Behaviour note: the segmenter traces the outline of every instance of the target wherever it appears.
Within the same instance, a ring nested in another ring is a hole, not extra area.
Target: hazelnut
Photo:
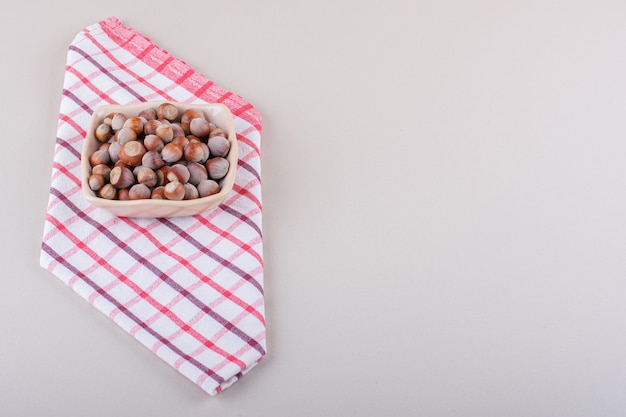
[[[117,195],[117,191],[115,187],[113,185],[109,184],[105,184],[98,192],[98,197],[111,200],[115,199]]]
[[[208,178],[208,174],[206,169],[204,165],[200,163],[196,162],[190,162],[186,166],[190,174],[188,182],[192,184],[197,186],[201,181]]]
[[[131,141],[122,145],[119,155],[121,161],[122,161],[129,165],[134,166],[140,165],[142,161],[142,158],[146,152],[146,149],[142,143],[138,141]]]
[[[161,158],[166,162],[173,163],[178,161],[182,158],[183,154],[183,149],[181,146],[174,143],[169,143],[164,146],[161,152]]]
[[[184,123],[189,123],[195,118],[200,118],[205,119],[204,113],[199,109],[195,108],[191,108],[186,110],[181,114],[181,125]]]
[[[199,197],[204,197],[212,195],[218,193],[220,190],[220,185],[215,181],[210,179],[206,179],[199,182],[197,188],[199,193]]]
[[[179,123],[171,123],[170,125],[172,129],[174,137],[179,136],[185,136],[187,133],[181,126]]]
[[[210,126],[208,121],[203,118],[196,118],[191,120],[190,125],[190,132],[194,135],[200,137],[205,137],[209,135],[210,131]]]
[[[193,162],[205,162],[209,155],[209,149],[206,144],[201,142],[193,141],[187,144],[184,148],[184,157],[186,161]]]
[[[170,182],[177,181],[183,183],[189,182],[188,181],[190,177],[190,173],[188,169],[185,165],[180,164],[176,164],[169,167],[167,172],[166,177]]]
[[[129,167],[129,165],[128,165],[124,162],[120,160],[119,160],[113,164],[113,167],[120,166],[125,167]]]
[[[103,119],[102,123],[107,124],[110,126],[111,126],[113,115],[114,117],[115,113],[110,113]]]
[[[180,146],[184,149],[185,146],[190,142],[188,138],[184,136],[175,136],[171,142],[176,144]]]
[[[172,181],[164,186],[164,194],[167,199],[172,200],[181,200],[184,198],[185,192],[183,184],[177,181]]]
[[[154,188],[151,193],[151,199],[166,199],[165,195],[164,194],[165,187],[163,186],[158,186]]]
[[[123,128],[116,132],[115,137],[116,137],[116,141],[120,143],[122,145],[128,142],[137,140],[137,134],[132,128],[128,127],[123,127]]]
[[[124,128],[128,128],[132,129],[135,133],[137,135],[143,133],[144,126],[144,122],[141,118],[137,117],[129,117],[125,122],[123,126]]]
[[[209,134],[209,138],[213,137],[218,136],[226,137],[227,136],[226,132],[222,129],[212,124],[210,133]]]
[[[151,135],[146,135],[143,141],[144,145],[148,151],[155,151],[159,152],[163,149],[164,145],[162,139],[157,136],[153,134],[149,134]]]
[[[102,174],[93,174],[89,176],[88,183],[91,190],[96,191],[100,190],[105,184],[107,182]]]
[[[95,131],[95,137],[101,142],[105,142],[109,140],[112,135],[112,130],[110,125],[104,123],[100,123],[102,124],[98,125]]]
[[[152,169],[144,166],[140,166],[136,174],[136,178],[138,183],[143,184],[148,187],[152,187],[156,185],[158,180],[157,175]]]
[[[181,122],[180,127],[181,125],[181,128],[185,134],[186,135],[190,134],[190,122]]]
[[[134,184],[129,190],[128,196],[130,200],[149,199],[151,195],[151,191],[149,187],[144,184]]]
[[[141,165],[142,165],[151,169],[158,169],[164,166],[165,164],[159,152],[155,151],[148,151],[143,155]]]
[[[107,152],[111,144],[110,142],[105,142],[100,145],[98,149],[103,150],[107,150]]]
[[[162,139],[164,143],[169,143],[174,137],[174,135],[173,130],[171,126],[167,124],[161,123],[155,130],[155,135]]]
[[[228,153],[230,149],[230,142],[225,137],[219,136],[215,136],[208,139],[207,144],[210,151],[210,156],[218,156],[225,157]]]
[[[117,199],[120,200],[130,200],[129,193],[130,188],[122,188],[117,191]]]
[[[151,135],[156,134],[156,131],[157,127],[161,125],[161,121],[154,119],[150,120],[148,120],[144,125],[144,131],[145,135]]]
[[[167,120],[171,122],[177,119],[179,112],[178,108],[174,105],[170,103],[161,103],[157,108],[157,114],[158,118],[162,118]]]
[[[132,172],[129,168],[122,166],[115,166],[111,171],[109,175],[109,180],[110,184],[117,188],[126,188],[132,186],[135,182],[135,178]]]
[[[141,111],[138,115],[138,117],[142,117],[147,121],[154,120],[158,117],[157,116],[156,110],[152,108],[148,108]]]
[[[117,163],[119,160],[119,153],[121,148],[121,144],[118,142],[111,142],[111,145],[110,145],[108,150],[110,158],[111,163]]]
[[[103,176],[106,182],[108,182],[111,169],[107,164],[101,164],[94,166],[92,169],[92,174],[99,174]]]
[[[209,176],[209,178],[216,180],[223,178],[227,173],[229,169],[229,164],[228,160],[222,157],[216,157],[208,160],[205,165]]]
[[[169,166],[165,165],[165,166],[155,170],[155,172],[157,176],[157,186],[159,186],[166,185],[169,181],[167,178],[167,173],[169,169]]]
[[[110,162],[110,156],[108,150],[97,149],[90,157],[89,160],[92,166],[92,167],[97,165],[104,164],[109,164]]]
[[[127,118],[124,114],[120,113],[115,113],[117,114],[114,114],[111,120],[111,128],[115,131],[116,131],[120,130],[123,126],[127,119]]]
[[[199,197],[199,193],[196,187],[193,185],[189,183],[185,183],[184,185],[183,183],[184,191],[184,195],[183,200],[187,200],[196,199]]]

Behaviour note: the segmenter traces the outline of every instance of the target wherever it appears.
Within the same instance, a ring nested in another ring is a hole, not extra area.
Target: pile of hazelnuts
[[[101,198],[113,200],[161,199],[174,200],[189,200],[213,195],[220,191],[219,181],[226,176],[229,169],[229,162],[226,158],[230,150],[230,143],[226,132],[208,120],[200,109],[192,108],[182,111],[173,103],[162,103],[156,108],[147,108],[131,118],[119,112],[110,114],[95,128],[94,136],[102,144],[89,158],[91,173],[88,180],[89,187]]]

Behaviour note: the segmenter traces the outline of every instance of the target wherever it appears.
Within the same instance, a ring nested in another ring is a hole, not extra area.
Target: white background
[[[622,1],[459,1],[196,1],[177,2],[109,0],[105,2],[21,0],[4,9],[0,35],[2,150],[0,156],[2,244],[0,306],[0,414],[4,416],[430,416],[623,416],[626,409],[626,3]],[[114,15],[211,79],[255,104],[264,119],[262,152],[268,355],[250,374],[217,397],[210,397],[142,346],[38,265],[67,47],[80,29]]]

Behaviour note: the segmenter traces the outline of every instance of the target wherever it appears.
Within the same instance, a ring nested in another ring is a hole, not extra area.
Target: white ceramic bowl
[[[218,182],[221,188],[217,194],[200,198],[180,201],[152,199],[130,200],[110,200],[98,197],[94,191],[89,187],[88,180],[91,173],[90,155],[103,144],[95,138],[95,129],[109,114],[118,112],[130,117],[134,117],[143,110],[150,108],[156,109],[163,101],[127,105],[107,105],[95,109],[88,127],[81,155],[82,192],[88,202],[121,217],[173,217],[197,215],[217,207],[232,190],[235,179],[238,162],[238,150],[236,134],[232,115],[227,106],[220,104],[189,104],[167,101],[179,107],[179,114],[190,108],[200,109],[207,119],[226,132],[230,145],[230,150],[226,158],[229,163],[229,169],[227,175]]]

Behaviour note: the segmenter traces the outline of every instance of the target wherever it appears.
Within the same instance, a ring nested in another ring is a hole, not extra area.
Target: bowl
[[[90,204],[103,209],[119,217],[173,217],[198,215],[213,209],[220,205],[232,190],[234,184],[238,162],[238,149],[233,117],[228,107],[218,103],[190,104],[167,101],[155,101],[128,105],[107,105],[96,108],[93,113],[88,127],[81,155],[81,168],[82,190],[84,197]],[[230,149],[226,158],[229,163],[228,173],[218,181],[220,188],[219,192],[209,196],[186,200],[148,199],[126,200],[108,199],[99,197],[90,187],[89,182],[92,167],[90,161],[90,157],[103,143],[96,138],[95,130],[110,114],[121,113],[128,117],[135,117],[141,112],[148,109],[156,109],[163,103],[169,103],[175,105],[179,110],[179,117],[185,111],[192,108],[200,110],[207,120],[223,130],[230,144]]]

